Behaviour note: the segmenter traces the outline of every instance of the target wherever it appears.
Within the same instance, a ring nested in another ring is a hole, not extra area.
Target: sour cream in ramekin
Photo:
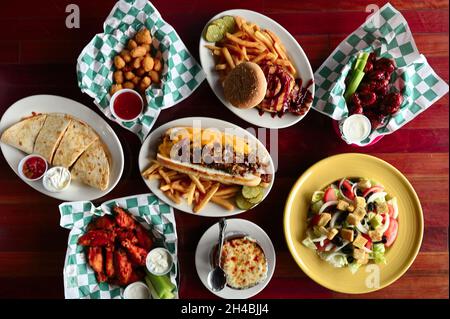
[[[63,191],[68,188],[71,182],[71,173],[67,168],[58,166],[50,169],[44,174],[43,182],[44,188],[51,192],[59,192]]]

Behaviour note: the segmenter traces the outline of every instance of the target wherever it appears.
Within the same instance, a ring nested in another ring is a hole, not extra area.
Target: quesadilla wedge
[[[98,136],[90,126],[73,118],[65,133],[54,155],[53,159],[52,164],[56,166],[64,166],[62,167],[70,168],[80,155],[93,143],[98,139]]]
[[[39,114],[24,119],[21,121],[13,125],[3,132],[1,139],[2,142],[12,146],[28,154],[33,153],[34,145],[37,137],[43,126],[46,119],[47,115],[43,114]]]
[[[36,139],[33,153],[38,154],[42,156],[50,163],[52,162],[53,156],[63,136],[71,121],[71,119],[68,115],[62,114],[48,114],[44,124]]]
[[[109,184],[110,168],[110,164],[108,152],[106,148],[100,140],[96,140],[80,157],[75,163],[71,171],[72,177],[86,184],[101,190],[106,190]]]

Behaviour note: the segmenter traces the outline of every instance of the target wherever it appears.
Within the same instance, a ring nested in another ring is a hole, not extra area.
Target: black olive
[[[363,194],[361,190],[357,189],[356,193],[358,197],[362,197]]]
[[[367,205],[367,210],[370,212],[374,212],[375,210],[375,204],[372,202]]]
[[[347,245],[343,247],[341,251],[345,254],[353,254],[353,249],[351,244],[347,244]]]
[[[381,241],[384,245],[387,241],[387,240],[386,236],[382,236],[382,241]]]
[[[357,237],[359,233],[358,233],[357,229],[353,229],[354,237],[356,238]]]
[[[347,259],[347,261],[350,265],[354,260],[354,258],[352,256],[348,256]]]
[[[342,224],[346,219],[348,215],[348,212],[344,212],[340,214],[336,220],[337,225],[338,224]]]
[[[341,246],[343,243],[342,239],[341,237],[336,235],[332,240],[331,242],[337,246]]]

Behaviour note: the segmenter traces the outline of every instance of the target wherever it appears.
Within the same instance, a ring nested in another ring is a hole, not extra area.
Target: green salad
[[[349,267],[354,274],[360,266],[369,263],[386,263],[385,256],[386,249],[393,245],[398,233],[398,210],[397,199],[389,195],[381,184],[366,178],[344,178],[327,185],[324,189],[315,191],[312,195],[308,217],[308,225],[305,238],[302,243],[307,247],[316,251],[318,256],[335,267]]]

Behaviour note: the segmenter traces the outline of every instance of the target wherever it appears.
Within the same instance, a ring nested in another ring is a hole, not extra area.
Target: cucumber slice
[[[205,39],[210,42],[216,42],[222,40],[223,36],[223,33],[221,33],[220,29],[217,25],[211,24],[210,24],[207,29],[205,36]]]
[[[251,207],[255,205],[246,200],[241,193],[238,193],[236,197],[236,203],[239,208],[243,210],[247,210],[251,208]]]
[[[242,194],[244,198],[249,199],[257,197],[261,194],[263,193],[263,189],[261,187],[257,186],[252,187],[250,186],[243,186],[242,190]]]
[[[323,199],[324,195],[324,192],[322,191],[317,191],[313,193],[311,203],[313,204]]]

